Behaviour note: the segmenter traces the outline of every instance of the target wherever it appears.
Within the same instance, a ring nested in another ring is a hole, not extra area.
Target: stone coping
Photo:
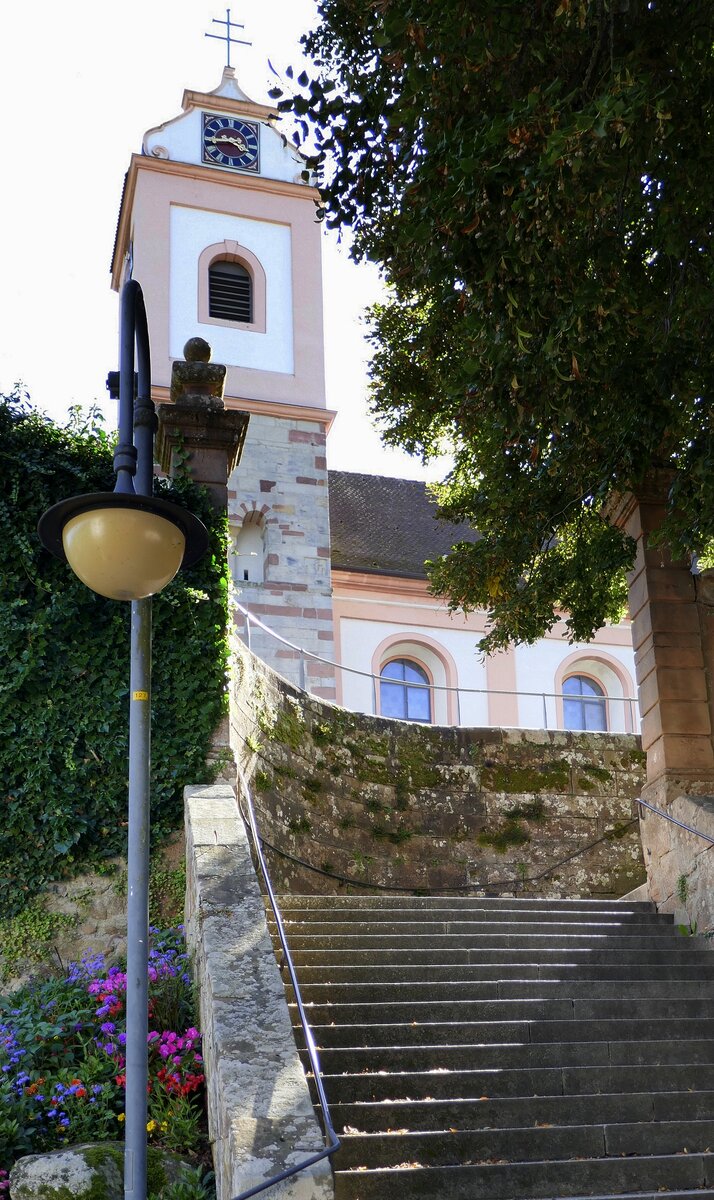
[[[252,862],[247,834],[230,785],[218,785],[185,788],[187,859],[186,937],[200,994],[200,1011],[208,1102],[209,1130],[214,1152],[217,1200],[228,1200],[321,1150],[324,1144],[296,1048],[282,980],[268,930],[263,899]],[[331,1200],[334,1194],[330,1162],[323,1160],[265,1193],[278,1200]]]

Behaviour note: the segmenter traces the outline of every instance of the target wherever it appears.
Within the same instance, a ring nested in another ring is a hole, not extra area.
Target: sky
[[[204,36],[225,31],[213,19],[225,20],[226,10],[207,0],[75,0],[37,0],[27,8],[16,0],[5,0],[0,17],[0,143],[3,167],[0,189],[0,393],[21,380],[36,406],[61,420],[69,405],[99,404],[113,427],[116,415],[103,386],[108,371],[117,367],[118,296],[110,289],[109,268],[123,179],[132,153],[140,151],[144,131],[180,113],[183,88],[209,92],[219,85],[226,56],[225,43]],[[380,295],[379,272],[370,264],[355,265],[333,235],[323,235],[325,293],[327,404],[339,412],[328,441],[328,462],[332,468],[432,479],[444,472],[383,446],[367,415],[367,348],[360,313]],[[316,0],[246,0],[231,7],[231,20],[245,26],[233,35],[248,39],[251,47],[232,47],[231,60],[242,88],[256,101],[265,101],[272,82],[267,59],[279,70],[300,61],[299,37],[316,23]]]

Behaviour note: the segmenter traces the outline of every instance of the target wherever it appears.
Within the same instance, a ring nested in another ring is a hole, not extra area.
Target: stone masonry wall
[[[659,911],[674,913],[676,921],[704,933],[714,928],[714,845],[666,820],[658,814],[644,809],[641,816],[641,835],[647,871],[648,897],[656,903]],[[666,809],[670,816],[714,840],[714,797],[683,794],[670,801]],[[655,792],[648,795],[648,799],[659,809],[664,810],[664,805]]]
[[[240,531],[244,520],[256,514],[263,528],[265,578],[261,584],[235,580],[240,602],[278,634],[329,660],[335,658],[331,593],[329,523],[325,427],[313,421],[251,415],[242,462],[231,477],[228,495],[229,523],[233,537]],[[300,683],[300,663],[298,654],[253,626],[250,635],[255,652],[293,683]],[[307,659],[305,668],[311,689],[319,695],[334,697],[334,670],[324,664]],[[239,632],[245,635],[241,618]]]
[[[569,896],[621,896],[645,880],[633,802],[644,782],[644,761],[638,739],[632,736],[487,729],[440,728],[356,714],[304,694],[284,681],[238,644],[230,733],[236,758],[249,779],[276,889],[291,892],[331,892],[383,885],[416,890],[469,888],[476,892]]]

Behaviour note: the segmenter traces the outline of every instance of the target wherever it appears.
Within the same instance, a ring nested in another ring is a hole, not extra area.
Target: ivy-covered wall
[[[645,876],[633,803],[644,783],[644,755],[635,736],[489,729],[440,728],[356,714],[298,692],[236,642],[231,722],[234,751],[251,784],[259,823],[277,889],[290,892],[332,892],[386,884],[411,889],[463,888],[556,896],[620,896],[640,884]]]
[[[48,883],[100,865],[126,849],[128,746],[129,636],[130,605],[100,598],[80,583],[68,568],[43,550],[35,532],[39,516],[52,504],[71,495],[113,489],[112,444],[95,420],[76,415],[66,428],[31,410],[24,398],[17,394],[0,401],[0,921],[19,913]],[[205,493],[187,480],[157,483],[160,493],[193,510],[210,529],[210,551],[193,569],[181,573],[153,604],[152,783],[152,828],[157,839],[182,824],[182,786],[207,780],[212,735],[225,709],[227,570],[225,517],[216,513]]]

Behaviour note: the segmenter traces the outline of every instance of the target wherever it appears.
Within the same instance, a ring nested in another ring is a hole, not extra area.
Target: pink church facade
[[[199,336],[211,343],[214,359],[227,365],[226,406],[251,415],[242,459],[228,484],[231,566],[238,604],[260,622],[250,625],[251,648],[284,676],[316,694],[356,710],[447,725],[573,728],[627,732],[639,730],[629,622],[603,628],[589,645],[569,645],[563,622],[537,643],[484,659],[476,646],[486,627],[483,614],[453,614],[429,592],[423,561],[443,553],[465,530],[450,530],[437,520],[423,483],[329,470],[329,431],[334,418],[325,391],[320,225],[315,221],[316,192],[295,149],[279,134],[276,111],[249,99],[228,67],[214,93],[184,92],[181,113],[144,134],[141,153],[132,156],[122,199],[112,269],[114,288],[132,273],[145,290],[153,352],[155,401],[168,402],[171,368],[189,338]],[[237,628],[247,636],[246,618],[237,611]]]

